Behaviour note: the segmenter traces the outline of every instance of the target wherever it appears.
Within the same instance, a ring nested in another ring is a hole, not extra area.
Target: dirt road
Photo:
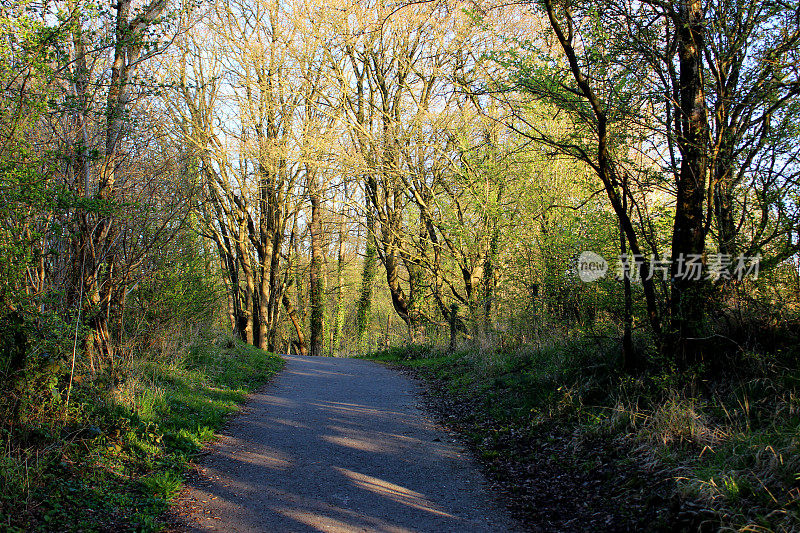
[[[270,384],[252,397],[243,414],[236,418],[200,464],[199,475],[191,480],[176,506],[189,531],[350,532],[354,531],[417,532],[503,532],[517,530],[513,521],[488,492],[478,469],[465,450],[416,406],[417,385],[401,375],[374,362],[337,358],[287,357],[287,366]]]

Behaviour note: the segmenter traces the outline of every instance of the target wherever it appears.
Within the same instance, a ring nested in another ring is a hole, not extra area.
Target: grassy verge
[[[181,486],[183,470],[189,461],[246,399],[248,393],[267,381],[284,364],[279,357],[229,339],[193,346],[170,358],[156,357],[137,359],[117,369],[115,380],[96,379],[76,386],[68,409],[62,416],[32,417],[21,427],[3,430],[0,460],[0,529],[11,531],[154,531],[163,527],[160,517]]]
[[[472,443],[478,455],[511,494],[520,515],[536,523],[549,523],[557,529],[580,526],[605,530],[684,530],[795,531],[800,529],[800,408],[797,370],[779,365],[774,358],[754,357],[740,365],[736,374],[709,380],[686,380],[668,372],[645,372],[633,378],[618,371],[618,347],[612,342],[577,337],[536,349],[447,352],[427,347],[392,348],[369,356],[374,359],[415,369],[435,390],[447,416]]]

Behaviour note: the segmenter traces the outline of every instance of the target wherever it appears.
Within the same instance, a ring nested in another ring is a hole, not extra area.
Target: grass
[[[612,461],[622,470],[633,464],[645,477],[653,474],[669,482],[658,488],[664,505],[679,499],[683,508],[698,509],[696,522],[681,527],[694,528],[702,524],[733,531],[797,531],[800,527],[800,374],[797,368],[778,365],[774,358],[762,355],[741,366],[736,374],[700,380],[700,388],[678,375],[663,371],[645,371],[633,377],[619,372],[618,348],[614,342],[572,336],[549,345],[508,351],[466,349],[453,353],[426,346],[388,348],[367,357],[417,369],[423,376],[435,380],[448,397],[468,402],[470,408],[458,414],[460,429],[467,434],[490,469],[507,461],[516,462],[552,460],[577,473],[591,471],[599,461]],[[634,496],[647,500],[647,481],[634,475],[618,484],[618,502]],[[519,445],[520,441],[546,443],[548,439],[560,443],[566,440],[568,453],[545,457]],[[668,528],[673,517],[660,526],[651,522],[647,529]],[[596,457],[593,451],[601,448],[611,450],[605,457]]]
[[[64,405],[55,403],[51,419],[40,416],[20,427],[2,429],[2,453],[0,457],[0,531],[158,531],[164,527],[161,517],[181,486],[182,473],[191,459],[246,399],[248,393],[267,381],[284,364],[279,357],[230,339],[220,339],[177,350],[167,357],[163,353],[139,357],[117,366],[115,380],[87,379],[74,389],[68,412],[63,413]]]
[[[182,476],[173,471],[158,472],[142,477],[140,481],[145,492],[150,495],[168,502],[172,500],[177,494],[181,488],[182,484]]]

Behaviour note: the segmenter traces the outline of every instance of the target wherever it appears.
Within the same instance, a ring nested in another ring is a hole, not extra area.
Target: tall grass
[[[480,447],[495,438],[487,428],[502,427],[517,434],[539,436],[555,427],[572,442],[576,469],[580,462],[580,450],[596,449],[601,441],[619,451],[617,457],[631,457],[640,470],[670,480],[671,493],[662,495],[666,501],[682,500],[691,509],[702,509],[704,521],[726,530],[755,531],[800,531],[800,366],[785,354],[752,353],[744,354],[734,373],[681,375],[660,364],[651,350],[647,356],[652,363],[638,375],[627,375],[620,370],[620,347],[613,335],[604,336],[578,329],[550,336],[538,335],[533,343],[494,344],[464,341],[455,353],[434,345],[390,347],[368,357],[413,367],[446,383],[451,394],[471,399],[481,412],[475,415],[494,422],[468,424],[480,451],[494,457],[498,452],[495,446]],[[639,346],[647,347],[647,339],[637,339]]]
[[[81,373],[75,383],[70,408],[65,412],[63,402],[22,426],[0,428],[3,448],[0,452],[0,530],[18,531],[41,530],[81,530],[148,531],[162,528],[159,517],[180,487],[182,470],[191,458],[215,433],[229,415],[237,411],[249,392],[263,383],[282,366],[282,361],[277,357],[225,336],[188,335],[184,333],[164,338],[148,349],[128,350],[111,372],[94,376]]]

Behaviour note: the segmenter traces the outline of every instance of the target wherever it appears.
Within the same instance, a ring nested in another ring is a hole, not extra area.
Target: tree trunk
[[[494,295],[495,283],[495,263],[498,252],[500,233],[497,214],[494,214],[487,219],[487,228],[490,232],[489,243],[484,262],[483,297],[483,329],[485,334],[490,332],[492,325],[492,307]],[[501,183],[497,192],[496,201],[496,205],[499,206],[504,192],[504,184]]]
[[[130,86],[134,74],[140,61],[143,43],[143,32],[166,11],[166,0],[155,0],[144,6],[133,20],[129,20],[132,0],[121,0],[113,5],[116,10],[114,45],[114,51],[105,109],[105,142],[97,192],[94,197],[104,209],[93,229],[88,232],[89,223],[83,229],[83,271],[89,274],[82,279],[85,310],[89,328],[85,347],[91,361],[113,361],[113,345],[109,330],[110,317],[117,312],[112,307],[119,301],[111,296],[115,281],[113,277],[120,269],[116,259],[116,237],[117,228],[113,216],[104,213],[113,206],[116,199],[117,166],[119,162],[119,142],[123,134],[129,100]],[[90,192],[88,167],[83,170],[85,174],[84,194],[88,196]],[[81,43],[80,58],[77,65],[78,70],[85,70],[85,58]]]
[[[678,137],[678,145],[682,156],[677,186],[676,209],[672,241],[672,289],[670,303],[671,329],[672,342],[670,347],[681,369],[700,360],[701,356],[696,338],[701,336],[704,311],[704,281],[686,276],[683,262],[690,258],[703,253],[705,244],[705,228],[704,205],[706,182],[706,159],[707,125],[702,80],[705,14],[700,0],[684,0],[680,5],[678,20],[680,75],[679,85],[680,103],[680,131]]]
[[[309,171],[308,176],[308,186],[312,210],[309,228],[311,243],[311,257],[309,285],[310,295],[310,356],[323,356],[324,344],[324,290],[322,217],[321,195],[319,189],[315,171]]]
[[[580,63],[572,44],[573,23],[567,11],[569,33],[565,33],[564,29],[558,19],[552,0],[545,0],[548,18],[566,56],[573,76],[581,92],[591,107],[596,120],[598,142],[596,163],[587,160],[594,168],[604,187],[611,205],[625,234],[633,256],[641,256],[641,249],[636,231],[620,197],[618,190],[618,182],[608,144],[607,117],[602,103],[581,70]],[[646,264],[643,260],[640,265],[641,280],[646,301],[648,316],[653,332],[661,343],[663,335],[654,282],[648,275]],[[628,193],[623,189],[623,196]]]
[[[271,235],[271,228],[266,227],[260,233],[261,243],[258,248],[259,260],[259,284],[257,312],[257,327],[254,326],[255,345],[260,348],[265,350],[270,349],[269,342],[271,334],[272,317],[270,311],[270,304],[272,296],[272,264],[274,252],[273,247],[273,235]]]
[[[336,308],[331,349],[334,354],[338,354],[340,347],[344,325],[345,316],[344,293],[344,272],[345,260],[344,256],[345,246],[346,226],[343,219],[339,226],[338,239],[337,266]]]
[[[458,330],[458,321],[457,317],[458,309],[458,305],[455,303],[451,304],[449,319],[450,331],[449,346],[449,350],[451,353],[455,351],[456,347],[457,336]]]
[[[719,253],[734,256],[737,252],[735,239],[736,235],[736,228],[734,220],[732,174],[731,162],[718,159],[715,166],[714,209],[717,226],[719,249]]]
[[[375,218],[372,212],[372,208],[368,204],[366,216],[366,246],[361,279],[361,285],[356,316],[356,330],[359,351],[366,352],[368,348],[366,345],[366,336],[369,323],[370,314],[372,303],[373,288],[377,262],[377,250],[375,232]]]
[[[254,304],[255,286],[256,286],[250,257],[249,250],[245,248],[240,238],[237,244],[243,276],[245,280],[243,310],[244,334],[243,340],[249,344],[254,345],[254,321],[253,316]]]
[[[384,253],[384,263],[387,282],[390,292],[394,309],[407,325],[411,325],[411,319],[409,315],[408,299],[401,285],[400,275],[399,248],[397,241],[397,237],[390,233],[391,230],[387,228],[384,233],[383,237]]]
[[[284,291],[282,298],[282,302],[294,327],[298,338],[297,345],[302,356],[308,355],[308,351],[305,338],[303,331],[302,322],[295,309],[286,291]]]
[[[632,298],[631,281],[630,276],[623,276],[623,296],[624,300],[623,317],[623,327],[622,350],[623,368],[629,372],[634,370],[638,365],[633,348],[632,335],[632,323],[633,319],[632,310]],[[620,224],[620,250],[621,256],[627,256],[627,245],[624,231]],[[627,208],[626,201],[624,207]]]
[[[282,284],[280,283],[281,273],[281,256],[279,252],[283,246],[284,240],[285,222],[280,219],[275,222],[275,230],[273,234],[270,273],[270,297],[268,305],[268,312],[267,349],[272,352],[275,351],[280,322],[280,307],[282,299]]]

